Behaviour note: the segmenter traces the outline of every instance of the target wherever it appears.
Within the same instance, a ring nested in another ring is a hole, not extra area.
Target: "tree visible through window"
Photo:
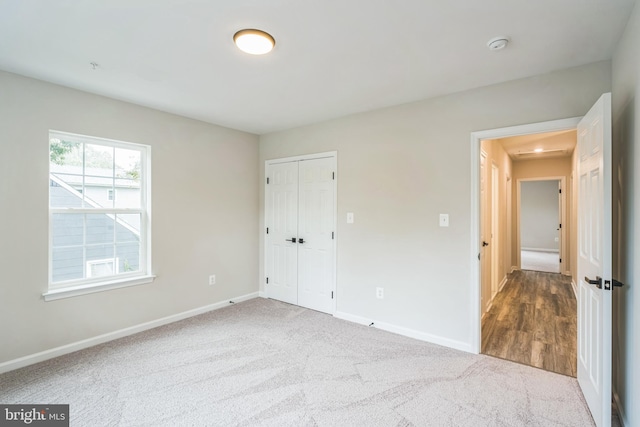
[[[49,136],[50,158],[49,191],[50,221],[50,289],[88,283],[98,283],[113,279],[146,275],[148,268],[146,241],[148,219],[147,196],[148,176],[147,178],[148,146],[128,143],[51,131]]]

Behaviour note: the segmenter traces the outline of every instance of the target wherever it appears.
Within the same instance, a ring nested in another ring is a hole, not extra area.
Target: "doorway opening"
[[[571,274],[570,251],[571,243],[577,236],[570,233],[571,225],[569,210],[573,201],[571,195],[577,120],[573,119],[501,130],[472,139],[479,151],[477,171],[479,175],[477,223],[479,271],[478,298],[480,302],[478,352],[576,377],[577,360],[577,306]]]
[[[561,273],[561,252],[563,241],[562,237],[563,211],[564,200],[562,192],[564,177],[556,179],[536,178],[518,180],[519,220],[519,236],[520,270],[526,270],[553,273]]]

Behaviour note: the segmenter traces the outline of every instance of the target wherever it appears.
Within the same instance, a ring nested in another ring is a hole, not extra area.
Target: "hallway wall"
[[[499,239],[498,283],[502,282],[511,269],[511,257],[510,242],[512,238],[511,227],[511,208],[512,189],[511,182],[513,173],[512,168],[513,162],[500,143],[496,140],[482,140],[480,149],[487,154],[487,163],[485,181],[487,185],[487,203],[485,207],[481,201],[482,218],[488,218],[489,228],[491,223],[492,209],[492,164],[497,165],[499,172],[499,181],[498,185],[499,193],[498,231]],[[488,280],[483,280],[481,296],[483,303],[483,312],[491,301],[491,277],[492,250],[485,250],[485,256],[489,257],[488,272],[482,272],[487,274]]]

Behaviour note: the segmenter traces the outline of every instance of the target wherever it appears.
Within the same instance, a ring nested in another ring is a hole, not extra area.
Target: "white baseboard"
[[[577,286],[573,279],[571,282],[571,285],[574,293],[574,296],[576,297],[576,301],[578,297],[577,296]]]
[[[470,353],[476,354],[469,343],[458,341],[435,335],[422,332],[419,331],[369,319],[359,316],[343,312],[336,312],[333,317],[367,326],[373,323],[375,328],[394,333],[419,340],[424,341],[443,346]]]
[[[481,318],[481,321],[484,316],[485,315],[491,310],[493,303],[493,297],[489,302],[484,310],[484,314],[483,315]]]
[[[519,270],[519,267],[515,266],[512,266],[511,269],[510,273],[512,273]]]
[[[261,298],[268,298],[266,291],[259,291],[258,296]]]
[[[613,394],[614,400],[616,404],[620,421],[622,427],[629,427],[630,425],[626,417],[624,409],[622,406],[620,398],[616,390],[613,390]]]
[[[521,247],[521,250],[524,251],[542,252],[551,253],[559,253],[559,251],[558,249],[548,248],[535,248],[525,247]]]
[[[508,280],[507,276],[504,276],[502,280],[499,285],[498,293],[501,292]]]
[[[208,305],[151,321],[72,343],[4,362],[0,364],[0,374],[60,356],[120,338],[131,335],[191,317],[222,308],[228,306],[231,302],[236,303],[252,299],[258,297],[259,292],[254,292]]]

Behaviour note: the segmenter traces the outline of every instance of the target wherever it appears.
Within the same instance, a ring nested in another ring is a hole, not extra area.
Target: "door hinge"
[[[331,295],[331,299],[335,298],[334,297],[334,292],[332,291]]]
[[[335,172],[333,172],[332,175],[332,179],[335,180]]]
[[[332,241],[334,238],[334,233],[332,230]]]
[[[559,190],[559,194],[562,194],[562,190],[560,188]]]
[[[481,259],[480,254],[479,252],[478,256],[478,260],[480,260]]]
[[[559,228],[562,229],[562,224],[559,224]]]
[[[269,282],[269,278],[267,276],[266,278],[266,284],[270,283]]]
[[[270,181],[269,177],[267,177],[266,182],[268,185],[270,182]]]
[[[269,229],[267,226],[266,230],[266,234],[269,234]]]
[[[560,257],[559,262],[560,263],[562,263],[562,259]]]

